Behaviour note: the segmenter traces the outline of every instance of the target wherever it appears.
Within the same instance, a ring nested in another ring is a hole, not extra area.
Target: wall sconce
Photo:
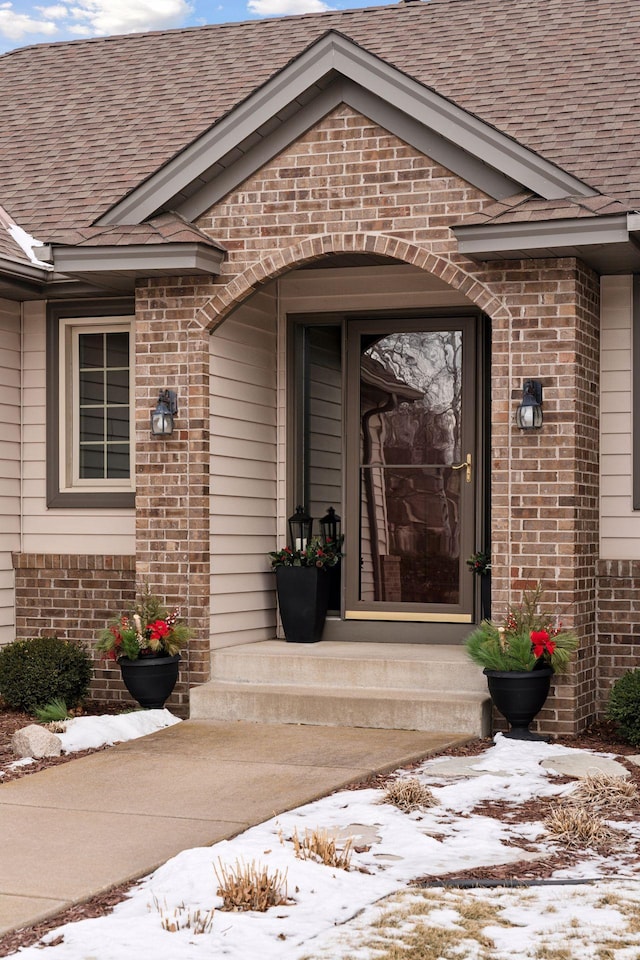
[[[529,379],[523,382],[523,394],[522,401],[516,411],[516,423],[519,428],[524,429],[533,429],[540,428],[543,422],[542,405],[542,384],[538,381]]]
[[[156,408],[151,412],[150,422],[151,432],[152,436],[169,436],[173,433],[174,427],[174,415],[178,413],[177,400],[177,395],[175,391],[166,389],[160,391]]]

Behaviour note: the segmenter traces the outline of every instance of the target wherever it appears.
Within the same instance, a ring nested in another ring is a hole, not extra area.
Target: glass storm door
[[[467,623],[473,620],[473,581],[464,562],[473,551],[476,467],[475,323],[472,317],[440,320],[404,321],[353,321],[347,324],[347,397],[345,503],[345,619],[414,620]]]

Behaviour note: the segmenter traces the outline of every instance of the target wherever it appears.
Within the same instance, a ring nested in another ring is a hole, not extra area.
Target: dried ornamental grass
[[[235,867],[226,867],[219,859],[219,868],[214,865],[214,870],[218,883],[217,894],[223,898],[223,905],[220,909],[226,911],[250,911],[265,912],[271,907],[288,903],[286,881],[287,873],[278,871],[270,875],[267,867],[258,864],[253,860],[248,864],[236,859]]]
[[[292,839],[296,858],[303,860],[310,860],[347,871],[350,869],[352,838],[347,838],[340,851],[338,847],[337,838],[329,834],[327,830],[317,829],[311,831],[306,830],[302,838],[294,831]]]
[[[215,911],[214,909],[204,912],[199,909],[193,910],[182,903],[175,907],[172,913],[165,902],[162,906],[154,895],[153,905],[160,915],[162,928],[168,932],[177,932],[184,929],[188,929],[198,935],[211,932]]]
[[[420,782],[418,778],[402,778],[392,782],[387,788],[380,802],[392,804],[403,812],[408,813],[434,806],[438,802],[428,787]]]
[[[637,788],[633,782],[626,779],[601,772],[595,772],[586,776],[572,793],[567,796],[566,801],[573,805],[580,805],[594,809],[604,814],[611,812],[626,812],[632,806],[638,802],[639,797]]]
[[[543,823],[552,838],[570,848],[610,845],[615,839],[619,839],[620,834],[608,826],[603,820],[587,807],[569,804],[555,806]]]

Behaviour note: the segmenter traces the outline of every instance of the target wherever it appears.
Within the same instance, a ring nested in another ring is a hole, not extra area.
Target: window
[[[56,305],[50,309],[48,328],[47,426],[48,506],[133,507],[134,460],[133,455],[133,317],[126,313],[121,315],[106,304],[96,305],[78,303],[71,305]]]

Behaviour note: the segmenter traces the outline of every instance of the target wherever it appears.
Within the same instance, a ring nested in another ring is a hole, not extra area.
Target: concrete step
[[[437,645],[328,642],[309,644],[289,644],[277,639],[222,649],[212,653],[212,680],[253,684],[280,684],[292,681],[298,686],[322,685],[352,690],[374,688],[440,692],[450,689],[460,692],[486,693],[487,684],[481,670],[471,662],[461,646]]]
[[[439,645],[322,642],[306,645],[272,640],[214,651],[212,658],[212,680],[191,690],[191,718],[212,720],[243,720],[267,723],[291,723],[450,732],[475,736],[487,736],[490,726],[490,703],[485,679],[479,669],[469,661],[462,647]]]
[[[261,686],[213,680],[191,690],[191,718],[223,721],[238,720],[268,723],[290,723],[335,726],[414,730],[486,736],[490,727],[490,702],[486,693],[431,692],[405,691],[394,689],[336,689],[332,687],[266,684]]]

